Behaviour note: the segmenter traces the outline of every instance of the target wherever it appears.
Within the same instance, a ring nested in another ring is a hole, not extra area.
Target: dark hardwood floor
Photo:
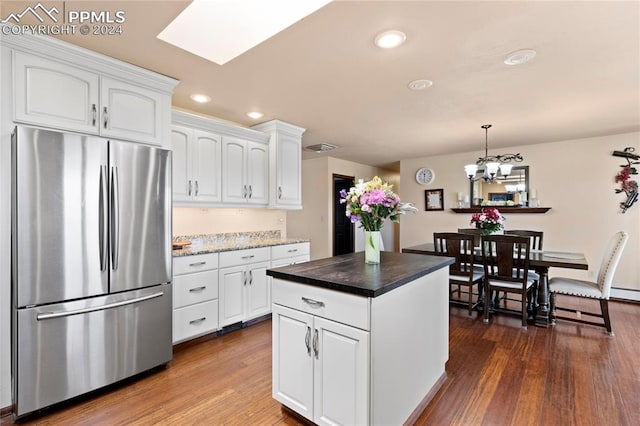
[[[446,367],[448,379],[418,420],[419,425],[636,425],[640,422],[640,304],[610,302],[615,337],[608,337],[602,328],[565,322],[548,329],[531,326],[526,330],[521,328],[517,316],[495,316],[487,326],[478,316],[468,317],[465,308],[452,307],[450,318],[450,357]],[[64,405],[23,423],[45,425],[144,425],[159,424],[182,425],[298,425],[297,419],[284,412],[271,397],[271,321],[266,321],[216,338],[204,339],[178,347],[168,368]],[[10,418],[6,417],[2,421],[11,424]]]

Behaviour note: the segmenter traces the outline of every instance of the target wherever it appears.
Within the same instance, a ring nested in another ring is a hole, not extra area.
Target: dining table
[[[537,272],[540,276],[536,308],[534,313],[535,325],[547,328],[550,324],[550,298],[548,284],[548,273],[550,267],[580,270],[588,270],[588,263],[583,253],[561,251],[543,250],[531,250],[529,258],[529,266]],[[403,253],[409,253],[431,255],[435,255],[435,247],[433,241],[401,249]],[[481,256],[481,247],[475,247],[475,254]]]

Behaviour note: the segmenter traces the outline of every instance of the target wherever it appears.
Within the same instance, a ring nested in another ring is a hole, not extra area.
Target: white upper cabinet
[[[301,161],[302,135],[305,129],[277,120],[273,120],[252,127],[253,129],[265,132],[270,135],[269,150],[270,171],[269,206],[274,208],[291,209],[302,209],[301,172]]]
[[[164,95],[135,85],[102,76],[101,81],[100,134],[104,136],[138,141],[158,145],[162,145],[161,134],[162,130],[160,118]]]
[[[26,36],[5,38],[2,42],[12,49],[14,116],[16,122],[87,134],[94,134],[117,139],[156,145],[168,145],[171,97],[171,92],[178,81],[72,45],[55,39]]]
[[[174,204],[198,202],[207,203],[216,203],[221,201],[221,137],[216,134],[178,125],[171,125],[171,146],[173,153],[173,200]]]
[[[73,130],[87,133],[98,134],[98,123],[99,75],[57,62],[20,52],[15,52],[14,59],[15,120],[19,122],[42,125],[67,130]]]
[[[269,197],[269,156],[268,145],[257,142],[244,140],[231,136],[222,136],[222,201],[226,203],[241,204],[267,205]]]

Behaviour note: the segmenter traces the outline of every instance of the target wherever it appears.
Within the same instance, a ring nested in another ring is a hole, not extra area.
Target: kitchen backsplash
[[[173,236],[200,235],[270,231],[279,231],[281,237],[286,238],[286,211],[280,210],[240,208],[173,208]]]

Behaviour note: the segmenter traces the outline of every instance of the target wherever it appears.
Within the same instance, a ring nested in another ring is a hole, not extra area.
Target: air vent
[[[311,145],[304,148],[315,152],[323,152],[330,151],[337,148],[337,146],[325,143],[321,143],[322,144]]]

